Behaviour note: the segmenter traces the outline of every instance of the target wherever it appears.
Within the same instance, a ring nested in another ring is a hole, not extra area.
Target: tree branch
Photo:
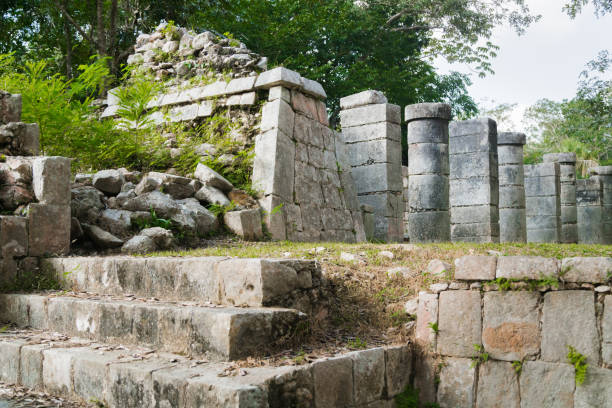
[[[97,43],[91,35],[87,34],[68,12],[65,7],[61,4],[60,4],[58,0],[55,0],[55,4],[62,12],[62,13],[66,18],[77,30],[80,34],[92,44],[95,46],[99,45]]]

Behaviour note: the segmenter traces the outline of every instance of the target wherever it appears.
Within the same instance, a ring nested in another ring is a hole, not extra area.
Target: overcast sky
[[[605,49],[612,51],[612,15],[603,16],[598,19],[589,5],[574,21],[561,11],[565,0],[526,0],[532,11],[542,15],[541,20],[530,27],[524,35],[518,36],[509,26],[497,29],[491,41],[501,47],[492,64],[495,74],[482,78],[472,75],[473,84],[468,91],[476,101],[491,106],[491,99],[497,103],[518,103],[518,108],[514,116],[516,124],[520,127],[521,110],[542,98],[558,100],[574,97],[580,72],[584,70],[587,62],[595,58],[599,51]],[[462,72],[470,72],[462,65],[450,65],[442,60],[435,62],[441,72],[446,72],[450,69]]]

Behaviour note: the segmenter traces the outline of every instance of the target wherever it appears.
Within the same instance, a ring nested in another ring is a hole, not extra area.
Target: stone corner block
[[[353,362],[354,396],[355,404],[364,404],[379,400],[383,397],[383,393],[385,389],[385,350],[381,347],[367,350],[355,352],[349,354]]]
[[[70,247],[70,239],[71,211],[70,206],[41,204],[37,203],[29,204],[28,220],[29,230],[29,256],[41,256],[51,254],[68,254]]]
[[[524,133],[514,132],[498,132],[498,145],[526,145],[526,136]]]
[[[300,74],[296,72],[283,67],[278,67],[271,70],[261,73],[258,77],[255,83],[255,88],[259,88],[268,89],[277,86],[282,86],[288,88],[298,88],[302,86],[302,83]]]
[[[436,347],[436,333],[430,326],[430,325],[438,322],[439,299],[437,294],[424,292],[420,292],[418,297],[417,318],[415,337],[416,342],[434,351]]]
[[[45,157],[47,156],[34,159],[32,167],[33,174],[33,178],[32,182],[35,195],[39,202],[43,204],[60,205],[67,205],[70,203],[71,195],[70,189],[71,185],[71,159],[63,157]]]
[[[572,258],[564,258],[561,262],[561,270],[560,275],[565,282],[588,283],[606,283],[612,275],[612,257],[576,257]]]
[[[252,209],[248,210],[235,211],[227,212],[224,216],[224,222],[230,231],[244,239],[255,241],[263,239],[262,222],[261,214],[259,209]]]

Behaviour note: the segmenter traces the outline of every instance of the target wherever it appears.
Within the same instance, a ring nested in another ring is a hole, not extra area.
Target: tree
[[[572,0],[564,5],[563,9],[572,19],[582,12],[584,6],[585,6],[591,2],[588,0]],[[592,0],[592,3],[595,9],[595,14],[599,17],[612,12],[612,0]]]

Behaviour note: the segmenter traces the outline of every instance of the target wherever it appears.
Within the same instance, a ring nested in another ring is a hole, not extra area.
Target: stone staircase
[[[317,261],[291,260],[236,259],[220,257],[192,258],[76,257],[44,259],[41,263],[42,272],[56,277],[69,292],[0,295],[0,318],[17,326],[0,334],[0,381],[21,385],[62,397],[87,402],[95,401],[113,407],[391,407],[394,396],[403,391],[411,375],[412,354],[408,346],[385,347],[349,353],[301,365],[251,367],[244,359],[272,352],[281,344],[308,329],[308,315],[321,297],[321,270]]]

